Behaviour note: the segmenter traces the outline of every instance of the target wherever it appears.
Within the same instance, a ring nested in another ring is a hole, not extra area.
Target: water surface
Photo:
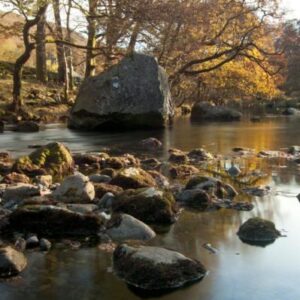
[[[172,226],[168,232],[157,236],[150,244],[168,247],[199,260],[208,268],[209,274],[202,281],[188,287],[160,296],[160,299],[172,300],[191,299],[216,300],[300,300],[300,261],[299,257],[300,241],[300,204],[296,197],[300,192],[300,172],[295,164],[289,163],[287,168],[281,161],[266,163],[260,160],[254,160],[244,165],[244,168],[261,169],[269,174],[265,182],[273,187],[272,195],[262,198],[252,198],[255,208],[252,212],[239,212],[225,209],[213,212],[199,212],[183,211],[178,222]],[[74,151],[97,151],[108,148],[116,148],[129,152],[135,149],[136,144],[143,138],[154,136],[163,141],[165,150],[173,146],[185,150],[203,146],[215,153],[229,154],[231,148],[236,146],[251,147],[257,150],[268,149],[278,150],[296,144],[300,144],[300,118],[269,118],[260,123],[243,122],[239,123],[192,124],[184,119],[175,123],[173,128],[162,131],[104,134],[88,132],[84,133],[74,132],[62,127],[50,126],[44,131],[34,134],[6,133],[0,136],[0,149],[13,151],[16,156],[31,151],[26,147],[30,144],[45,144],[51,141],[60,141],[65,143]],[[26,270],[18,279],[7,282],[0,283],[0,299],[10,300],[39,299],[51,300],[56,299],[87,299],[116,300],[141,299],[142,295],[137,294],[112,274],[111,268],[112,264],[111,255],[96,248],[85,248],[78,250],[54,250],[46,254],[33,252],[28,253],[29,264]],[[242,243],[236,234],[240,224],[255,215],[274,221],[278,229],[283,231],[287,236],[264,248],[252,246]],[[201,246],[208,242],[220,251],[216,254],[211,254]]]

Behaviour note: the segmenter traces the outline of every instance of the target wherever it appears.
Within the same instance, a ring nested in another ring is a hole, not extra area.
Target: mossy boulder
[[[103,227],[105,222],[105,220],[99,216],[91,213],[87,214],[77,213],[67,209],[49,205],[30,205],[23,207],[16,210],[8,216],[7,226],[2,231],[9,233],[15,232],[30,233],[34,232],[39,235],[45,236],[62,237],[72,236],[76,237],[87,236],[96,236]]]
[[[107,193],[112,193],[113,195],[117,195],[123,192],[123,188],[119,187],[120,186],[113,185],[106,183],[95,183],[94,185],[95,189],[95,193],[97,198],[100,199]]]
[[[175,201],[172,194],[168,192],[162,191],[155,188],[144,188],[142,189],[132,190],[128,190],[124,192],[117,196],[113,202],[112,208],[114,212],[125,213],[131,215],[140,220],[148,224],[171,224],[175,222],[177,210],[176,206]]]
[[[270,221],[262,219],[258,217],[256,217],[248,220],[244,223],[243,223],[239,229],[238,233],[237,233],[241,240],[244,242],[251,244],[268,244],[274,242],[281,235],[280,233],[276,228],[274,223]]]
[[[124,189],[135,189],[147,187],[152,187],[156,186],[156,183],[153,177],[147,172],[142,169],[138,168],[131,167],[122,170],[114,177],[110,183],[110,184],[119,186],[123,188]]]
[[[14,164],[12,169],[19,173],[24,173],[27,175],[45,175],[46,173],[57,176],[61,176],[69,174],[73,170],[74,162],[71,154],[67,147],[62,144],[63,143],[54,142],[40,148],[31,153],[29,156],[24,156],[16,160],[15,164]]]
[[[141,289],[150,290],[162,290],[178,288],[185,285],[202,279],[206,273],[206,269],[200,262],[187,257],[177,252],[163,248],[142,246],[135,247],[122,244],[115,249],[113,256],[113,268],[117,276],[130,285]]]

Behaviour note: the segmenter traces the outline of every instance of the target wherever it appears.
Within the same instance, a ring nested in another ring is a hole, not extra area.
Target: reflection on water
[[[298,283],[300,275],[299,251],[300,247],[300,204],[296,197],[300,192],[300,173],[296,166],[290,163],[285,169],[282,161],[275,160],[268,163],[264,160],[256,159],[249,161],[238,161],[245,173],[259,169],[266,174],[262,183],[274,187],[272,194],[263,198],[252,198],[255,208],[252,212],[241,212],[224,209],[212,212],[198,212],[184,211],[181,215],[178,222],[172,226],[168,232],[158,235],[150,244],[168,247],[202,261],[209,271],[208,276],[201,282],[163,296],[159,299],[250,300],[293,300],[300,299],[300,287]],[[69,131],[63,128],[52,128],[37,135],[26,135],[11,133],[0,136],[1,148],[26,150],[27,144],[38,144],[53,140],[65,141],[74,150],[99,150],[99,147],[109,147],[114,144],[128,149],[128,145],[148,136],[155,136],[162,139],[166,147],[178,147],[186,150],[204,145],[214,152],[228,153],[233,146],[252,147],[258,149],[277,149],[299,143],[299,120],[271,119],[259,124],[229,124],[191,125],[185,120],[176,123],[174,129],[163,132],[136,132],[130,135],[126,133],[109,135],[90,133],[83,134]],[[111,255],[95,248],[90,249],[70,250],[54,250],[47,254],[37,253],[29,253],[29,266],[19,279],[0,284],[0,299],[16,300],[21,299],[86,299],[117,300],[140,299],[140,295],[135,294],[111,272]],[[283,231],[287,236],[264,248],[251,246],[241,242],[236,234],[240,224],[255,215],[274,221],[278,229]],[[209,243],[219,250],[217,254],[212,254],[203,247],[203,243]]]

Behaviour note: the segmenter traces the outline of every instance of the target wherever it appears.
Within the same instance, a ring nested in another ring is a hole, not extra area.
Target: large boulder
[[[273,222],[256,217],[257,218],[252,218],[243,223],[239,229],[238,233],[237,233],[241,240],[244,242],[251,244],[263,244],[261,245],[268,244],[274,242],[277,238],[281,236],[281,234],[276,228]]]
[[[2,230],[7,233],[17,232],[30,233],[34,232],[39,235],[45,236],[60,237],[73,236],[71,237],[96,236],[103,228],[105,223],[104,219],[97,215],[89,213],[85,214],[72,211],[68,209],[49,205],[33,205],[23,207],[16,210],[8,216],[7,225]]]
[[[241,119],[242,115],[241,113],[233,109],[227,107],[221,106],[216,106],[206,102],[201,103],[201,102],[195,104],[192,109],[191,116],[192,121],[238,121]]]
[[[87,203],[93,201],[95,197],[95,190],[94,185],[90,182],[88,177],[78,172],[77,174],[67,177],[57,189],[53,193],[53,197],[58,200],[63,202],[76,203]]]
[[[120,241],[133,240],[138,240],[147,241],[155,237],[155,233],[149,226],[137,219],[129,215],[125,214],[118,214],[114,215],[108,223],[106,233],[112,240]]]
[[[117,247],[113,255],[113,267],[116,274],[129,285],[142,289],[149,290],[162,290],[178,288],[186,284],[194,282],[203,278],[206,273],[205,267],[199,262],[174,251],[163,248],[142,246],[135,247],[124,244]]]
[[[148,224],[170,224],[175,222],[177,210],[175,205],[175,201],[171,193],[162,191],[155,188],[144,188],[142,189],[132,190],[128,190],[122,193],[115,198],[113,202],[113,208],[112,206],[114,212],[125,213],[131,215],[140,220]]]
[[[3,246],[1,247],[0,248],[0,277],[3,278],[15,276],[17,275],[24,270],[27,264],[27,262],[26,258],[23,253],[20,252],[9,246]]]
[[[173,114],[173,110],[167,75],[164,69],[158,65],[157,61],[153,57],[135,53],[125,58],[119,63],[98,76],[87,78],[81,86],[74,106],[72,109],[69,121],[69,127],[76,129],[92,129],[96,130],[116,128],[116,129],[149,128],[160,128],[165,126]]]
[[[40,148],[31,153],[29,156],[24,156],[17,159],[13,167],[13,170],[19,173],[24,173],[30,176],[50,174],[60,176],[68,174],[72,171],[74,163],[72,156],[70,152],[62,143],[54,142]]]

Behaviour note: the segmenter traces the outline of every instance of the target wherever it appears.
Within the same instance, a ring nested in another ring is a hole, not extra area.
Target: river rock
[[[199,173],[199,169],[194,166],[190,165],[186,165],[185,164],[181,165],[171,165],[168,171],[169,175],[174,179],[179,178],[184,178],[192,176],[190,175],[195,175]]]
[[[289,116],[296,115],[300,115],[300,110],[297,109],[292,107],[289,107],[285,109],[282,113],[284,115]]]
[[[44,238],[43,237],[40,241],[40,250],[43,251],[49,251],[51,249],[52,245],[52,243],[48,240]]]
[[[241,113],[233,109],[227,107],[221,106],[216,106],[206,102],[199,102],[201,103],[196,103],[192,108],[191,117],[192,121],[238,121],[241,119],[242,115]]]
[[[72,156],[70,152],[62,143],[54,142],[40,148],[31,153],[29,156],[25,156],[18,159],[13,166],[14,171],[20,173],[24,173],[28,175],[34,175],[34,176],[51,174],[52,175],[57,175],[61,176],[70,174],[73,169],[74,164]]]
[[[256,217],[257,218],[252,218],[247,221],[241,225],[237,234],[240,238],[243,241],[251,244],[251,243],[255,244],[256,243],[270,243],[274,242],[277,238],[281,236],[280,232],[277,230],[273,222]]]
[[[149,150],[154,150],[161,149],[162,147],[162,142],[155,138],[151,137],[146,139],[145,139],[140,142],[140,144],[144,149]]]
[[[288,150],[288,152],[287,150],[288,154],[290,154],[295,155],[300,153],[300,146],[293,145],[295,146],[291,146]]]
[[[123,244],[116,248],[113,255],[113,267],[116,274],[128,284],[141,289],[150,290],[162,290],[178,288],[188,283],[194,282],[203,278],[206,273],[205,267],[199,262],[189,258],[177,252],[163,248],[155,247],[148,247],[144,246],[134,247]]]
[[[42,175],[40,176],[36,176],[34,180],[36,183],[48,188],[53,184],[53,179],[52,175]]]
[[[18,123],[16,127],[16,131],[21,132],[38,132],[40,129],[40,127],[38,123],[33,121],[22,121]]]
[[[17,275],[24,270],[27,264],[27,262],[26,258],[22,252],[20,252],[9,246],[1,246],[0,249],[0,277],[3,278],[15,276]]]
[[[53,197],[58,200],[63,202],[76,203],[87,203],[93,201],[95,197],[95,190],[94,185],[90,182],[88,177],[80,173],[76,173],[78,174],[67,177],[57,189],[53,193]]]
[[[176,198],[176,199],[184,205],[189,207],[196,208],[200,208],[204,206],[207,206],[211,201],[211,199],[207,192],[201,189],[194,189],[192,190],[185,190],[178,194]]]
[[[240,168],[234,165],[232,165],[227,171],[228,174],[232,177],[236,177],[240,175],[241,173],[241,172]]]
[[[135,53],[124,58],[119,64],[114,66],[98,76],[87,78],[81,86],[70,116],[69,123],[69,127],[77,129],[110,129],[114,128],[118,129],[147,128],[160,128],[165,126],[174,113],[172,104],[167,75],[163,68],[158,65],[154,57]]]
[[[208,191],[212,189],[217,197],[221,199],[227,198],[228,199],[232,199],[239,194],[238,193],[232,186],[217,179],[212,177],[202,176],[195,176],[190,179],[186,185],[185,189],[187,190],[198,189],[203,189]]]
[[[40,242],[37,236],[35,235],[30,236],[28,239],[27,237],[26,244],[26,248],[28,249],[30,249],[34,248],[39,247],[40,243]]]
[[[34,232],[40,236],[64,237],[69,236],[79,237],[86,236],[96,236],[100,230],[102,230],[105,223],[104,219],[98,215],[92,214],[91,213],[85,214],[74,212],[64,208],[48,205],[33,206],[23,207],[16,210],[8,216],[8,225],[2,230],[6,232],[15,232],[30,233]]]
[[[110,210],[112,208],[113,202],[115,198],[115,195],[112,193],[109,192],[104,195],[103,196],[98,202],[98,207],[102,209],[105,209]]]
[[[107,175],[98,174],[94,174],[89,176],[89,180],[93,183],[108,183],[110,182],[112,178],[111,177]]]
[[[153,177],[148,173],[142,169],[138,168],[130,167],[132,168],[128,168],[121,170],[115,178],[114,177],[110,183],[110,184],[119,186],[123,188],[124,189],[134,189],[146,187],[151,187],[156,186],[156,183]]]
[[[188,157],[192,160],[197,162],[201,161],[205,161],[214,159],[213,155],[204,149],[202,148],[197,148],[199,149],[194,149],[188,153]]]
[[[35,196],[40,196],[41,194],[41,189],[37,186],[30,184],[19,183],[7,187],[4,192],[3,195],[3,199],[5,202],[12,201],[20,201],[26,198],[29,198]]]
[[[29,184],[31,181],[29,177],[24,174],[16,173],[17,172],[14,172],[10,173],[5,176],[4,177],[2,181],[4,183],[10,184],[21,183]]]
[[[100,199],[107,193],[112,193],[113,195],[117,195],[123,192],[123,188],[120,187],[116,185],[112,185],[107,183],[98,183],[94,184],[95,188],[95,193],[97,198]]]
[[[175,201],[171,193],[162,191],[155,188],[142,188],[144,189],[128,190],[117,196],[113,202],[113,212],[124,213],[131,215],[140,220],[148,224],[171,224],[175,222],[176,218],[177,209],[176,208]]]
[[[189,159],[185,152],[184,152],[180,150],[175,149],[171,149],[170,148],[169,153],[170,151],[169,162],[179,164],[185,164],[189,162]]]
[[[129,215],[125,214],[119,214],[112,217],[111,219],[107,224],[106,234],[113,240],[116,241],[137,240],[146,241],[150,240],[156,236],[155,232],[147,225],[139,220]]]

